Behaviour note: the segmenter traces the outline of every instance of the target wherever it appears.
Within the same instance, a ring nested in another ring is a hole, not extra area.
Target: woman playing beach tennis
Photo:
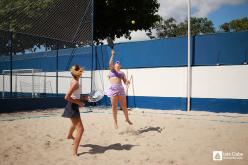
[[[129,119],[128,115],[128,111],[126,103],[126,98],[124,88],[122,85],[122,80],[126,85],[130,83],[127,79],[124,73],[120,71],[121,67],[120,61],[116,61],[114,65],[113,60],[115,53],[116,52],[112,49],[111,53],[111,57],[109,63],[109,68],[110,70],[109,77],[111,85],[107,93],[108,97],[110,97],[112,106],[112,109],[114,121],[114,125],[116,129],[118,128],[117,119],[117,113],[118,101],[119,101],[125,116],[126,122],[131,125],[132,123]]]
[[[81,140],[82,135],[84,131],[84,128],[81,120],[79,111],[79,107],[83,107],[84,105],[80,100],[80,96],[82,87],[80,83],[79,84],[79,79],[81,76],[84,70],[79,65],[75,65],[71,67],[70,71],[73,77],[68,90],[65,96],[65,100],[69,101],[68,102],[65,108],[64,112],[62,116],[70,119],[72,123],[71,128],[70,126],[69,132],[67,137],[68,139],[72,139],[74,140],[73,151],[73,155],[76,156],[79,154],[77,152],[79,144]],[[76,128],[77,131],[77,133],[74,139],[73,134],[73,133]]]

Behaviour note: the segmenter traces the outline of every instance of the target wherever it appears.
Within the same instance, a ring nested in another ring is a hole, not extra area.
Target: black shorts
[[[80,117],[79,106],[79,105],[74,103],[68,102],[66,105],[65,109],[64,110],[64,114],[63,112],[62,117],[69,118],[75,118]]]

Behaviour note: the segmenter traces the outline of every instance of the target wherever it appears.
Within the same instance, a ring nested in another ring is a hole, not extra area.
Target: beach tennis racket
[[[114,43],[112,38],[108,37],[107,38],[107,42],[108,46],[112,49],[114,49]]]
[[[88,102],[94,102],[92,103],[100,101],[104,96],[104,92],[99,90],[94,90],[91,92],[90,93],[88,97]]]

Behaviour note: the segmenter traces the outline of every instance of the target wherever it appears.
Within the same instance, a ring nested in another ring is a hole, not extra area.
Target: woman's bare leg
[[[128,111],[126,103],[126,96],[119,96],[120,104],[124,113],[125,117],[127,123],[131,125],[132,123],[129,119],[128,115]]]
[[[73,124],[73,122],[69,130],[69,132],[67,138],[67,139],[71,139],[74,140],[73,133],[75,129],[75,126]]]
[[[77,156],[78,154],[78,147],[80,143],[82,135],[84,131],[84,128],[80,117],[76,118],[71,118],[72,122],[75,127],[77,131],[77,133],[74,140],[73,153],[74,156]]]
[[[118,100],[118,96],[112,96],[111,98],[112,110],[114,121],[114,125],[116,129],[118,128],[117,119],[117,114]]]

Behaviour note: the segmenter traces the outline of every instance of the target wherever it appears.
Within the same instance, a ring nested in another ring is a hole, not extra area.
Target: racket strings
[[[92,91],[89,95],[89,100],[88,98],[89,102],[95,102],[99,101],[104,97],[104,93],[101,91],[96,90]]]

